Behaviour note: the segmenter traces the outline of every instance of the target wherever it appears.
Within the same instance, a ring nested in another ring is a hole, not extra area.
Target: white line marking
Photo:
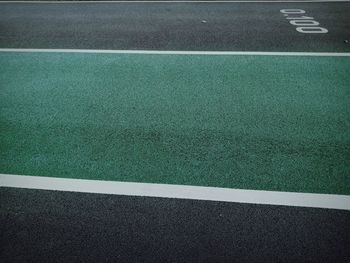
[[[148,50],[105,50],[83,49],[32,49],[0,48],[0,52],[23,52],[54,53],[92,53],[115,54],[139,54],[162,55],[224,55],[239,55],[262,56],[316,56],[339,57],[349,57],[350,53],[314,52],[263,52],[235,51],[170,51]]]
[[[136,183],[109,181],[74,179],[47,177],[0,174],[0,187],[7,187],[48,190],[91,193],[121,195],[136,196],[188,199],[230,202],[292,206],[350,210],[350,195],[318,194],[269,191],[249,190],[209,187],[181,185],[156,184],[146,183]]]
[[[304,0],[278,1],[280,0],[275,1],[271,0],[272,1],[246,0],[248,1],[240,0],[215,1],[174,1],[168,0],[170,1],[0,1],[0,5],[2,3],[13,3],[46,4],[69,4],[74,3],[72,4],[87,3],[316,3],[339,2],[350,2],[350,0],[308,0],[302,1]]]

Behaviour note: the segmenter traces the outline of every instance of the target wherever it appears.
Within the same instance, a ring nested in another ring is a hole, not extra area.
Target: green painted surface
[[[0,173],[143,182],[198,185],[253,189],[346,194],[350,194],[350,58],[340,57],[203,56],[87,54],[21,53],[0,53],[0,123],[1,133]]]

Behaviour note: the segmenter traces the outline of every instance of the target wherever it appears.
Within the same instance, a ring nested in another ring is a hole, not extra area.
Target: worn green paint
[[[228,56],[110,54],[28,53],[0,53],[0,123],[1,133],[0,173],[143,182],[179,184],[288,191],[350,194],[350,57]]]

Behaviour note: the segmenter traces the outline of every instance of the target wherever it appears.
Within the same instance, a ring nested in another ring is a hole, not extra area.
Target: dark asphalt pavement
[[[350,52],[350,43],[346,43],[350,38],[350,2],[341,3],[121,3],[103,4],[99,3],[73,4],[0,4],[0,48],[40,48],[105,49],[188,50],[264,51],[295,51],[318,52]],[[296,26],[291,25],[279,10],[288,8],[302,9],[307,12],[303,15],[310,16],[329,32],[325,34],[304,34],[296,31]]]
[[[200,201],[104,195],[2,188],[0,192],[0,262],[186,262],[350,262],[350,211]],[[0,4],[0,48],[38,48],[184,50],[272,51],[341,52],[350,52],[350,19],[350,2],[338,3],[129,3],[107,4],[90,3],[86,4]],[[302,9],[328,30],[328,34],[304,34],[297,32],[279,10],[288,8]]]
[[[0,200],[1,262],[157,262],[318,262],[350,262],[350,211],[244,204],[224,203],[205,201],[134,197],[34,190],[0,188]]]

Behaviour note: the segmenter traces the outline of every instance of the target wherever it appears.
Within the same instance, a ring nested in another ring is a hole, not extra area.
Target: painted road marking
[[[98,53],[107,54],[139,54],[162,55],[208,55],[225,56],[229,55],[236,56],[234,55],[245,56],[243,55],[250,56],[304,56],[337,57],[349,57],[350,53],[324,52],[280,52],[240,51],[176,51],[154,50],[114,50],[92,49],[36,49],[24,48],[26,49],[18,48],[0,48],[0,52],[9,52],[46,53],[87,53],[100,54]]]
[[[288,22],[296,27],[297,25],[296,30],[301,33],[327,33],[328,31],[327,29],[322,27],[317,26],[321,24],[319,22],[312,20],[314,18],[312,17],[303,16],[297,17],[297,15],[304,14],[306,13],[306,11],[301,9],[283,9],[279,12],[283,13],[286,18],[286,19],[291,20]],[[289,17],[290,14],[293,17]]]
[[[335,194],[350,194],[349,171],[347,164],[349,133],[347,133],[349,116],[348,100],[346,94],[350,79],[349,69],[350,61],[348,57],[236,56],[194,56],[110,54],[52,53],[2,53],[0,57],[1,87],[0,108],[3,129],[0,138],[0,172],[6,174],[51,175],[87,179],[170,184],[176,184],[292,192]]]
[[[72,179],[49,177],[0,174],[0,187],[5,187],[35,189],[62,191],[92,193],[120,195],[154,197],[188,199],[228,202],[233,202],[257,204],[276,205],[307,207],[350,210],[350,196],[345,195],[301,193],[270,191],[265,191],[208,187],[180,185],[142,183],[135,183],[111,181]]]

